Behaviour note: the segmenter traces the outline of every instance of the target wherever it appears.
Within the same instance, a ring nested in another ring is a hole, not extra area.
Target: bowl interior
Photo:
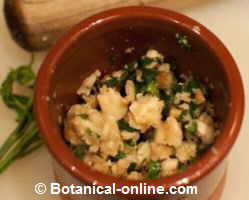
[[[134,61],[144,54],[150,48],[156,49],[163,54],[168,61],[177,65],[177,73],[182,74],[187,74],[191,73],[206,84],[212,86],[211,97],[216,109],[218,121],[224,121],[227,115],[229,100],[229,93],[227,81],[224,70],[223,72],[224,67],[207,43],[201,39],[198,34],[184,27],[170,21],[164,21],[157,19],[149,19],[141,17],[131,17],[127,18],[117,19],[110,22],[102,23],[79,36],[75,42],[61,55],[54,73],[52,77],[49,95],[51,99],[49,106],[52,114],[52,122],[57,125],[57,129],[62,129],[58,122],[59,115],[63,118],[71,105],[77,103],[79,99],[76,92],[82,82],[89,74],[98,69],[105,73],[122,68],[126,64]],[[175,37],[176,32],[186,35],[193,48],[189,51],[180,47]],[[125,53],[125,50],[133,46],[136,49],[131,53]]]

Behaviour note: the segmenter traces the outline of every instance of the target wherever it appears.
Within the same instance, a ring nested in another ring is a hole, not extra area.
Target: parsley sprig
[[[35,75],[32,69],[34,58],[32,54],[31,60],[29,64],[20,66],[10,71],[1,86],[0,93],[3,101],[6,106],[15,112],[17,116],[16,119],[18,124],[5,141],[0,148],[0,174],[16,160],[22,158],[27,155],[31,153],[41,146],[42,142],[38,134],[38,130],[36,122],[33,116],[33,111],[32,107],[33,101],[32,97],[22,95],[14,94],[13,89],[14,84],[20,85],[23,87],[32,88],[32,85],[35,79]]]
[[[182,48],[187,50],[191,50],[192,46],[189,42],[188,37],[185,35],[178,33],[177,32],[175,36],[177,40],[177,42],[180,46]]]

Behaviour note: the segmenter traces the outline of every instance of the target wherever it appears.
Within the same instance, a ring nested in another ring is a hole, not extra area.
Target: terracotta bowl
[[[226,167],[226,156],[237,138],[243,117],[244,105],[244,96],[241,78],[237,66],[229,52],[217,37],[201,24],[187,17],[172,11],[150,7],[129,7],[110,10],[91,17],[84,20],[69,30],[56,44],[48,54],[40,69],[36,83],[35,102],[35,108],[36,116],[42,136],[54,159],[54,169],[57,179],[63,184],[69,185],[73,184],[84,184],[111,185],[114,181],[118,187],[125,185],[135,185],[140,182],[127,180],[104,175],[92,170],[75,157],[70,151],[63,139],[63,129],[60,123],[64,118],[66,112],[71,105],[77,103],[79,99],[76,95],[76,91],[85,77],[97,69],[107,73],[122,67],[126,63],[133,61],[142,55],[150,48],[155,48],[161,52],[169,59],[175,59],[178,73],[192,73],[212,88],[210,95],[217,112],[217,120],[221,121],[221,132],[213,147],[205,153],[201,159],[183,172],[175,175],[154,180],[145,180],[148,185],[161,185],[167,188],[172,185],[176,186],[190,184],[198,185],[198,195],[187,195],[189,199],[207,200],[223,177]],[[188,36],[192,48],[191,52],[184,50],[176,43],[175,33],[181,33]],[[183,196],[153,196],[154,199],[183,199]],[[152,197],[144,195],[130,195],[124,197],[135,199]],[[125,54],[125,48],[134,47],[135,51],[130,54]],[[90,196],[86,199],[104,199],[100,196]],[[71,196],[70,199],[79,199],[84,197]]]

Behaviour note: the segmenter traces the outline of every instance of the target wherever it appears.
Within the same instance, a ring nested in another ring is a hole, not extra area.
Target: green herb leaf
[[[149,65],[153,62],[153,59],[151,58],[146,57],[142,57],[138,62],[138,67],[143,69],[144,68]]]
[[[0,173],[4,171],[12,162],[25,156],[31,153],[42,145],[42,142],[38,134],[38,129],[35,121],[33,117],[32,108],[32,98],[26,96],[18,95],[13,93],[13,85],[17,84],[28,87],[30,89],[31,84],[35,77],[34,73],[31,68],[33,63],[33,54],[31,61],[28,65],[21,66],[15,69],[10,71],[1,86],[0,93],[5,104],[8,107],[16,112],[18,124],[15,130],[8,137],[0,148]]]
[[[182,111],[178,119],[181,123],[182,122],[184,121],[184,118],[187,113],[187,111],[185,110],[183,111]]]
[[[151,81],[155,81],[157,74],[158,76],[159,71],[155,69],[144,69],[143,72],[142,77],[144,81],[145,79],[145,81],[148,85]]]
[[[136,168],[137,164],[135,162],[131,162],[133,163],[130,163],[129,167],[127,169],[127,173],[129,174],[134,171],[136,170]]]
[[[76,115],[78,116],[82,119],[84,120],[88,120],[89,119],[89,115],[85,113],[80,114]]]
[[[178,170],[181,171],[185,171],[188,167],[189,165],[184,163],[180,163],[178,166]]]
[[[133,64],[125,65],[124,70],[124,72],[123,72],[121,77],[119,81],[119,86],[118,84],[119,92],[120,92],[122,96],[123,96],[127,95],[125,93],[125,85],[127,80],[131,80],[135,81],[136,79],[135,67],[136,63],[131,63]]]
[[[198,158],[198,156],[197,156],[195,157],[194,157],[191,159],[186,162],[188,163],[180,163],[178,166],[178,170],[182,172],[183,171],[187,170],[187,168],[195,162]]]
[[[15,160],[19,158],[19,154],[20,156],[26,149],[26,147],[29,147],[31,142],[33,142],[34,137],[37,137],[38,133],[38,129],[36,125],[36,122],[35,124],[33,120],[23,131],[24,131],[20,136],[12,145],[13,148],[10,148],[8,152],[3,156],[5,157],[0,158],[0,173],[1,173]]]
[[[32,99],[28,97],[14,94],[13,91],[13,87],[14,83],[25,85],[26,85],[31,82],[34,78],[34,74],[31,69],[30,66],[22,66],[18,68],[10,71],[1,86],[0,92],[5,105],[14,110],[17,114],[17,121],[21,121],[25,116],[28,108],[32,103]]]
[[[118,125],[120,130],[125,130],[129,132],[134,132],[138,130],[129,126],[128,122],[126,122],[126,121],[122,119],[123,120],[119,120],[118,123]]]
[[[111,79],[104,81],[103,85],[104,84],[105,84],[109,87],[113,87],[118,86],[119,82],[117,78],[111,78]]]
[[[86,130],[85,130],[88,135],[91,136],[93,135],[93,133],[91,129],[90,128],[86,128]]]
[[[182,92],[184,88],[183,85],[180,84],[175,82],[175,83],[172,84],[171,88],[171,92],[174,96],[176,93],[181,93]]]
[[[201,143],[198,147],[197,156],[199,157],[205,153],[212,145],[213,144],[205,144]]]
[[[197,106],[199,105],[192,102],[190,103],[190,107],[189,111],[192,118],[196,118],[197,117],[196,114],[197,113],[195,113],[199,106]]]
[[[169,115],[170,107],[169,109],[169,104],[167,103],[165,103],[162,111],[162,119],[163,121],[167,119]]]
[[[158,76],[158,70],[152,69],[144,69],[143,72],[142,79],[144,80],[141,84],[140,82],[140,87],[139,87],[135,89],[139,92],[137,93],[148,93],[155,96],[159,96],[159,90],[158,85],[156,79],[157,74]]]
[[[179,34],[181,33],[176,33],[175,38],[176,36],[177,41],[181,48],[183,48],[187,50],[190,50],[192,47],[188,40],[187,36],[185,35]]]
[[[190,133],[194,134],[195,133],[197,132],[197,127],[198,129],[197,123],[198,122],[194,121],[189,125],[188,125],[186,130]]]
[[[135,147],[136,146],[136,142],[134,140],[130,139],[129,140],[125,140],[124,143],[131,147]]]
[[[113,156],[113,160],[116,161],[117,161],[126,157],[126,153],[124,152],[119,152],[114,158]]]
[[[170,105],[172,101],[173,97],[172,99],[172,96],[167,94],[166,91],[165,91],[161,89],[159,91],[159,98],[164,101],[164,105],[162,113],[162,120],[164,120],[168,117],[170,109]]]
[[[135,62],[133,63],[132,63],[125,65],[124,70],[124,71],[129,73],[130,74],[136,70],[136,67],[134,67],[138,64]]]
[[[195,79],[191,78],[187,81],[185,88],[185,91],[192,93],[194,92],[194,89],[201,89],[204,93],[205,95],[206,91],[206,87],[199,81]]]
[[[161,167],[160,166],[160,162],[158,161],[150,160],[147,165],[148,171],[148,178],[151,179],[159,178],[160,174]]]
[[[77,158],[82,159],[86,153],[88,149],[88,146],[86,144],[82,144],[82,145],[72,147],[72,151],[75,155]]]
[[[35,75],[31,67],[29,66],[23,66],[19,67],[16,71],[16,81],[21,85],[26,85],[30,83],[35,79]]]
[[[158,85],[156,81],[151,81],[147,86],[146,90],[145,91],[150,94],[154,96],[158,96],[157,97],[159,96],[159,92]]]
[[[172,96],[166,93],[166,91],[162,89],[160,89],[159,92],[160,95],[159,96],[160,99],[167,103],[171,102],[172,98]]]

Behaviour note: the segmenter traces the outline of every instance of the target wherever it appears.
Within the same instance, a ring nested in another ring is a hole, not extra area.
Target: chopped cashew
[[[167,159],[174,153],[174,149],[173,148],[166,145],[159,144],[155,143],[152,143],[150,144],[151,148],[151,156],[152,160],[163,160]]]
[[[189,160],[190,160],[196,156],[197,150],[196,144],[193,142],[183,142],[176,150],[176,156],[179,160],[179,161],[184,163]]]
[[[147,130],[150,126],[156,127],[160,125],[161,119],[161,113],[164,105],[165,104],[156,97],[150,96],[139,96],[137,100],[133,101],[129,109],[130,111],[128,115],[130,125],[135,128],[139,129],[143,132]]]
[[[176,159],[172,159],[170,158],[166,160],[161,163],[161,174],[164,176],[168,176],[173,174],[177,171],[178,165],[178,160]]]
[[[173,76],[172,72],[167,72],[163,71],[159,73],[156,78],[158,83],[159,88],[165,89],[169,89],[171,86],[174,80],[174,76]]]
[[[205,102],[205,100],[206,100],[204,95],[202,91],[200,90],[202,89],[195,89],[194,94],[195,92],[195,100],[197,104],[201,104]]]
[[[126,95],[127,102],[128,101],[130,102],[135,100],[136,95],[135,84],[134,85],[133,81],[129,80],[126,82],[125,89],[127,97]]]
[[[98,77],[100,77],[101,74],[99,70],[97,70],[93,73],[83,81],[81,87],[78,89],[77,94],[80,95],[86,95],[86,96],[90,95],[90,92]]]
[[[176,147],[180,146],[182,144],[183,134],[183,133],[179,124],[176,119],[172,117],[168,117],[166,121],[164,122],[156,129],[155,140],[156,143],[161,144],[168,145]]]
[[[114,156],[120,151],[118,150],[122,150],[123,146],[123,144],[119,129],[117,124],[113,118],[111,117],[106,117],[105,119],[105,123],[103,128],[101,137],[100,148],[101,155],[106,158],[106,157],[110,156]]]
[[[120,95],[120,93],[111,88],[108,88],[104,86],[100,90],[100,94],[98,95],[97,96],[98,101],[102,111],[105,115],[111,116],[115,119],[113,120],[118,120],[122,119],[125,115],[128,109],[128,101]]]

